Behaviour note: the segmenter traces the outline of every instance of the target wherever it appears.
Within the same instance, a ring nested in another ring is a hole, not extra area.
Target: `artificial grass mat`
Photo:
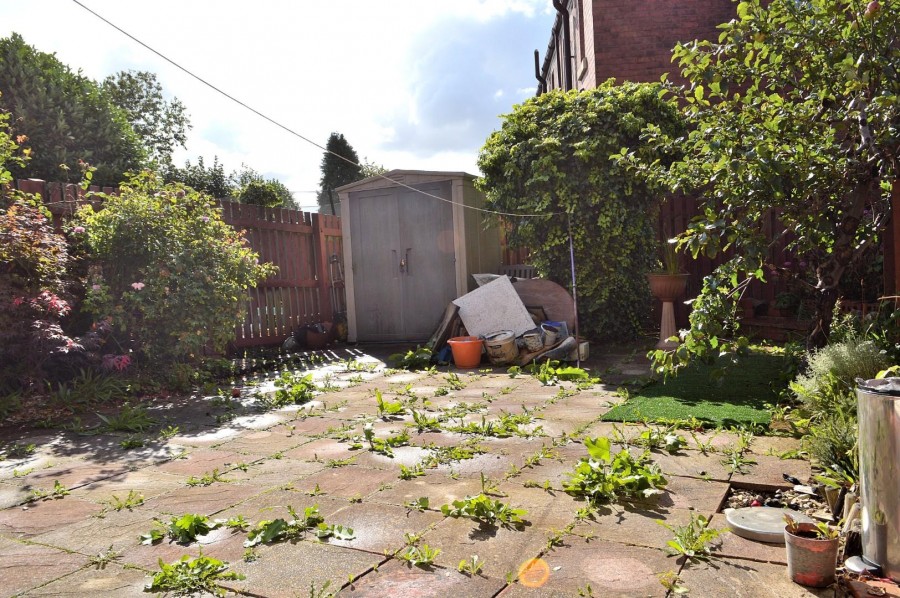
[[[635,392],[623,403],[613,408],[602,417],[602,421],[637,422],[660,422],[695,418],[715,427],[720,426],[726,427],[753,424],[769,425],[772,416],[765,404],[776,404],[778,383],[785,361],[784,356],[765,353],[755,352],[740,359],[738,363],[727,368],[723,378],[716,380],[712,378],[713,366],[697,365],[682,370],[676,377],[650,384]]]

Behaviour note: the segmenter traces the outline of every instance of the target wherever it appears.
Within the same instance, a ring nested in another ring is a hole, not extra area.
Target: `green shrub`
[[[803,447],[818,466],[843,473],[851,479],[859,480],[858,449],[857,445],[858,433],[858,424],[856,416],[849,405],[838,405],[832,410],[822,413],[810,423],[808,434],[802,439]]]
[[[239,199],[244,203],[268,207],[277,207],[281,205],[282,200],[273,184],[263,181],[251,181],[246,186],[241,189]]]
[[[828,345],[810,356],[806,373],[799,375],[795,381],[790,384],[791,388],[813,417],[830,412],[834,407],[843,404],[850,408],[850,413],[855,415],[855,396],[856,378],[870,379],[890,365],[888,358],[873,341],[865,340],[857,335],[849,335],[841,342]]]
[[[65,298],[66,272],[69,256],[65,237],[54,232],[52,218],[39,197],[26,194],[5,186],[12,181],[9,165],[26,163],[30,150],[21,150],[11,136],[8,127],[9,114],[0,111],[0,365],[0,395],[22,389],[44,376],[44,365],[51,356],[75,349],[75,344],[62,330],[59,320],[70,312],[70,304]],[[27,138],[19,136],[19,143],[27,143]]]
[[[234,327],[242,318],[246,290],[274,271],[270,264],[258,264],[258,255],[249,248],[243,235],[224,222],[216,202],[208,196],[176,183],[163,185],[154,173],[144,172],[122,184],[120,196],[107,196],[100,210],[85,205],[76,215],[75,223],[84,229],[83,236],[89,261],[86,307],[97,319],[109,319],[117,342],[156,365],[192,360],[208,347],[219,351],[232,338]]]
[[[570,286],[569,229],[573,236],[582,333],[614,339],[636,337],[649,321],[650,295],[645,275],[657,265],[657,218],[661,192],[649,186],[646,177],[633,175],[611,158],[621,150],[645,157],[649,161],[668,158],[653,151],[643,138],[648,127],[675,136],[684,128],[676,104],[660,98],[660,84],[616,83],[612,79],[591,90],[563,93],[556,90],[527,100],[503,117],[502,129],[491,134],[481,150],[477,164],[484,175],[478,184],[486,193],[488,206],[502,212],[548,214],[546,218],[509,218],[511,246],[529,246],[533,263],[544,276]]]

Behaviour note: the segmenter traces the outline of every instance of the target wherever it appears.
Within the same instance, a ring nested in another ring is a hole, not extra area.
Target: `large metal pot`
[[[860,381],[857,391],[859,428],[859,450],[861,489],[863,558],[881,567],[885,576],[900,581],[900,378],[889,378],[884,380]]]

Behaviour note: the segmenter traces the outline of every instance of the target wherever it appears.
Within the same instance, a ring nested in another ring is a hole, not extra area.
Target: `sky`
[[[152,0],[78,0],[86,6],[178,64],[288,128],[324,147],[331,132],[341,132],[363,160],[392,169],[465,171],[477,175],[477,153],[489,134],[500,127],[502,115],[535,93],[533,50],[546,51],[554,16],[550,0],[326,0],[258,0],[254,2],[225,0]],[[92,15],[73,0],[0,1],[0,38],[17,31],[26,42],[97,81],[123,69],[154,72],[168,97],[176,97],[186,106],[192,126],[186,146],[175,154],[176,165],[202,157],[208,165],[216,156],[229,172],[245,165],[286,184],[301,207],[314,208],[323,150],[286,132],[212,90]]]

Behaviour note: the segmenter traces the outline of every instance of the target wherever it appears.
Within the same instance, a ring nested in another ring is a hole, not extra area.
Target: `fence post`
[[[38,179],[19,179],[17,182],[17,187],[21,192],[40,195],[43,201],[47,200],[45,191],[46,183],[44,180]]]
[[[328,257],[327,253],[324,218],[322,214],[316,213],[312,213],[313,244],[316,253],[315,257],[316,279],[318,282],[320,313],[322,321],[333,321],[334,308],[329,287],[328,272]]]

